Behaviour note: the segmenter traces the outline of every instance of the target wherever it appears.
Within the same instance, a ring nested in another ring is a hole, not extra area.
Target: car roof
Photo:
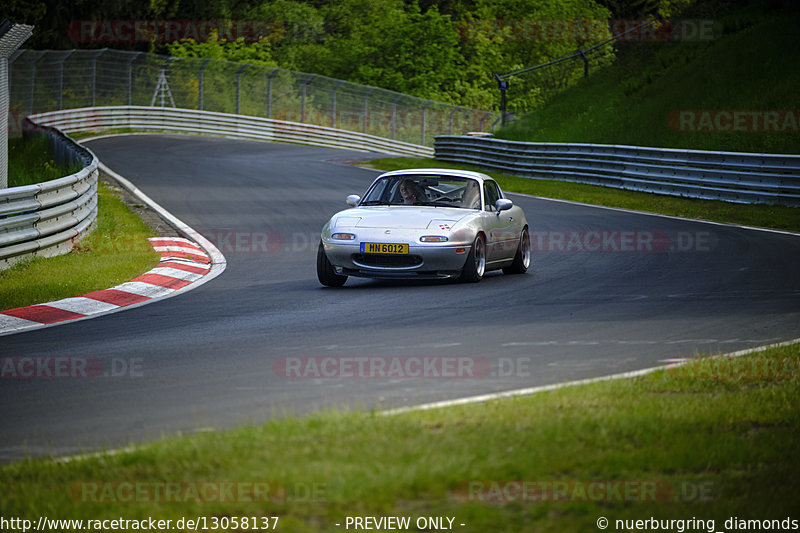
[[[482,181],[488,180],[495,181],[489,176],[479,172],[462,170],[438,168],[417,168],[413,169],[401,169],[381,174],[378,178],[387,177],[397,175],[428,175],[435,174],[445,176],[463,177],[475,179]]]

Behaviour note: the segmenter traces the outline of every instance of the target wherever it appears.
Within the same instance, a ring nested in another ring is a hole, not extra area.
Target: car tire
[[[334,287],[340,287],[344,285],[347,280],[347,276],[338,274],[334,270],[325,253],[322,242],[320,242],[317,255],[317,273],[319,282],[325,286]]]
[[[460,277],[461,282],[468,282],[472,283],[479,282],[482,278],[485,272],[486,260],[486,251],[485,240],[482,234],[478,234],[475,239],[469,253]]]
[[[516,252],[512,264],[508,267],[504,268],[503,271],[506,274],[522,274],[526,272],[531,263],[532,253],[528,228],[526,227],[522,231]]]

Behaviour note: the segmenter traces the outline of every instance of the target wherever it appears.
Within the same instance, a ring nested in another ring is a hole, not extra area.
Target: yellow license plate
[[[385,243],[367,243],[361,242],[361,252],[369,254],[409,254],[409,244]]]

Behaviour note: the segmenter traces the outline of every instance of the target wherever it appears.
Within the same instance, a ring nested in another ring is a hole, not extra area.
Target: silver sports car
[[[323,228],[317,258],[318,281],[327,286],[342,286],[349,276],[390,279],[440,279],[458,277],[463,281],[478,282],[488,270],[502,269],[506,273],[525,273],[531,263],[531,249],[528,225],[523,210],[505,197],[496,182],[483,173],[444,169],[410,169],[384,173],[373,182],[363,198],[353,195],[347,197],[349,208],[334,215]]]

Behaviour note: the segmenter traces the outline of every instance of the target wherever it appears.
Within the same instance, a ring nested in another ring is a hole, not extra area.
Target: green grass
[[[666,196],[553,180],[530,179],[491,171],[471,166],[454,164],[433,159],[417,158],[387,158],[372,160],[365,164],[386,171],[408,168],[451,168],[484,172],[495,178],[503,190],[551,198],[690,218],[791,231],[800,231],[800,208],[771,205],[757,205],[737,204],[720,201],[691,199]]]
[[[44,136],[34,136],[28,139],[17,137],[9,139],[8,150],[9,157],[8,168],[8,187],[14,187],[34,184],[63,177],[78,172],[83,167],[79,164],[69,165],[62,165],[55,162],[51,152],[48,139]]]
[[[116,196],[114,192],[102,183],[98,185],[98,215],[95,229],[79,243],[72,253],[50,258],[32,258],[0,272],[0,306],[3,310],[75,296],[96,290],[105,289],[129,280],[156,266],[160,257],[152,248],[147,238],[154,236],[154,232]]]
[[[162,439],[131,452],[63,463],[35,458],[0,467],[0,513],[5,516],[100,519],[104,518],[280,516],[279,531],[339,531],[346,516],[454,516],[464,531],[596,531],[596,518],[621,519],[687,519],[693,517],[716,520],[718,532],[727,516],[779,520],[796,512],[800,485],[800,407],[800,358],[797,344],[730,361],[696,360],[686,367],[628,380],[601,383],[468,406],[390,416],[356,412],[325,412],[302,418],[288,417],[228,431]],[[511,481],[559,483],[567,490],[521,501],[517,492],[505,501],[480,501],[489,491],[469,491],[469,487],[511,487]],[[220,482],[239,483],[240,494],[228,502],[200,501],[187,487],[217,487]],[[646,491],[602,497],[580,495],[593,481],[637,488],[642,481]],[[155,486],[164,490],[168,483],[183,483],[172,503],[154,502]],[[269,497],[250,502],[250,483],[271,483]],[[126,500],[125,482],[150,491]]]
[[[786,52],[798,47],[797,27],[800,22],[800,10],[786,1],[780,10],[773,7],[780,2],[756,2],[727,11],[724,4],[694,15],[699,19],[711,20],[724,30],[720,38],[709,41],[626,44],[622,46],[615,65],[595,72],[586,79],[555,97],[543,107],[501,129],[495,136],[506,139],[547,142],[576,142],[768,153],[800,154],[800,130],[796,127],[777,132],[687,132],[670,126],[667,121],[672,113],[683,110],[730,110],[753,111],[794,110],[795,119],[800,119],[800,56]]]

